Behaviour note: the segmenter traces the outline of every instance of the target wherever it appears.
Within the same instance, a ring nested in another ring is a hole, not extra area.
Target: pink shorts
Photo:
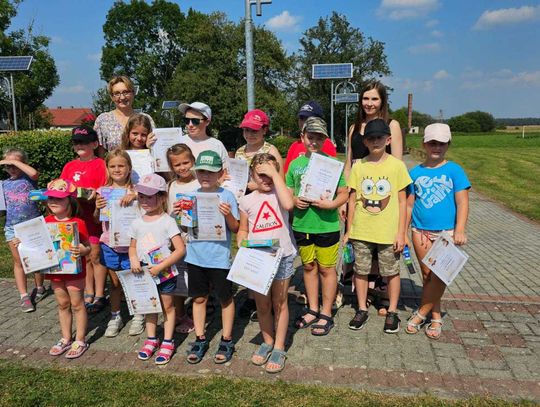
[[[100,243],[100,237],[98,236],[89,236],[88,240],[91,245],[99,245]]]
[[[60,289],[74,290],[79,291],[83,291],[85,287],[85,278],[82,278],[78,279],[71,280],[55,281],[51,281],[51,286],[53,290]]]

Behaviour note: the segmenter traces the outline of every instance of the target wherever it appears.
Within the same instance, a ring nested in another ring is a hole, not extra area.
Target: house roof
[[[48,109],[48,111],[52,116],[52,121],[51,125],[58,127],[67,127],[69,126],[74,127],[79,125],[82,123],[82,119],[88,114],[92,112],[91,108],[63,108],[59,107],[52,109]]]

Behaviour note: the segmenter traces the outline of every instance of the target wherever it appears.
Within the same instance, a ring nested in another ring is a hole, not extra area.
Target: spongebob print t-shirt
[[[437,168],[427,168],[422,165],[415,166],[410,172],[413,183],[409,187],[409,193],[414,193],[415,197],[415,202],[412,214],[412,226],[419,229],[434,231],[454,229],[456,221],[456,212],[455,193],[470,188],[471,185],[464,171],[458,164],[449,161],[445,164]]]
[[[370,242],[382,244],[393,244],[398,230],[399,215],[398,192],[408,186],[412,181],[403,162],[388,154],[386,159],[381,163],[374,164],[363,159],[358,161],[353,165],[347,185],[356,191],[356,201],[354,219],[350,233],[350,238]]]

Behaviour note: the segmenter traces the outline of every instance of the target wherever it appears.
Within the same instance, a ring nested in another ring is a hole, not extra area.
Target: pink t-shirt
[[[293,238],[292,231],[289,226],[289,212],[283,209],[279,203],[275,191],[266,193],[262,193],[256,190],[249,194],[242,197],[239,202],[239,210],[248,215],[249,227],[248,239],[279,239],[280,243],[280,247],[284,250],[284,256],[296,255],[296,248],[293,242]]]

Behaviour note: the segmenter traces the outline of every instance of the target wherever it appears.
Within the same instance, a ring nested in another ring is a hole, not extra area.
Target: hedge
[[[281,157],[286,157],[288,151],[292,143],[296,141],[297,139],[285,136],[278,136],[272,138],[268,140],[269,143],[274,145],[277,148],[280,153]]]
[[[35,168],[40,172],[39,183],[39,188],[44,188],[49,181],[59,176],[65,163],[66,163],[74,158],[70,135],[70,131],[58,130],[52,130],[48,131],[20,131],[15,135],[11,133],[5,134],[0,136],[0,148],[3,154],[6,149],[15,147],[24,149],[28,156],[29,164]],[[4,179],[8,176],[3,170],[0,178]]]

